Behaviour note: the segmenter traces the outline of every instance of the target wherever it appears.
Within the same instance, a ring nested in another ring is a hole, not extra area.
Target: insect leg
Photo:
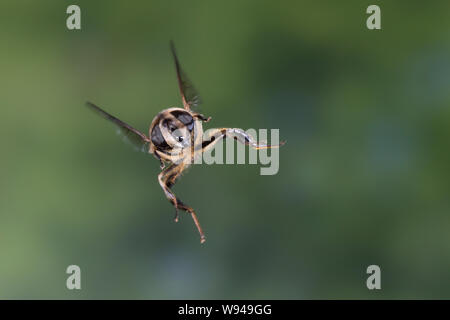
[[[193,220],[200,235],[201,240],[201,243],[204,243],[206,239],[194,210],[193,209],[193,208],[188,206],[178,199],[178,207],[183,210],[190,213]]]
[[[168,200],[174,205],[177,210],[180,209],[190,213],[193,220],[196,226],[201,238],[201,243],[205,242],[205,236],[203,232],[197,217],[194,210],[190,207],[185,204],[179,199],[176,196],[170,188],[172,187],[185,168],[187,166],[183,163],[177,165],[173,164],[169,167],[161,172],[158,176],[158,180]],[[175,221],[178,222],[178,210],[176,213]]]
[[[175,221],[176,222],[178,222],[178,208],[177,199],[175,195],[171,190],[169,186],[167,186],[167,179],[173,172],[177,170],[177,166],[174,164],[172,164],[161,172],[158,176],[158,180],[160,185],[164,192],[167,198],[174,206],[176,210]]]
[[[203,115],[199,113],[193,113],[193,115],[194,117],[199,119],[205,122],[209,122],[212,118],[211,117],[207,117],[207,118]]]
[[[202,148],[202,152],[212,148],[219,140],[225,137],[232,138],[238,141],[253,148],[257,150],[262,149],[277,148],[285,144],[284,140],[278,145],[272,145],[264,143],[258,143],[251,135],[247,134],[244,130],[236,128],[218,128],[209,131],[206,137],[203,138]]]
[[[160,162],[160,168],[162,171],[165,167],[165,164],[163,160],[158,154],[159,153],[154,152],[153,155],[154,153],[155,158],[159,160]]]

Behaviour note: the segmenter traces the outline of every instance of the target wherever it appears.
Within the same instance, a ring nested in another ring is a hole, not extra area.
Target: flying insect
[[[178,209],[183,210],[190,214],[200,235],[201,244],[205,241],[205,236],[194,210],[178,198],[171,189],[183,172],[200,156],[206,151],[211,149],[223,138],[232,138],[255,149],[277,148],[285,143],[274,145],[259,143],[242,129],[234,128],[219,128],[208,130],[207,134],[203,133],[202,123],[211,121],[211,117],[207,117],[195,111],[200,102],[199,94],[180,66],[173,43],[171,41],[171,49],[174,61],[179,89],[182,98],[183,108],[173,107],[163,110],[154,117],[150,125],[148,136],[103,110],[91,102],[85,103],[88,107],[104,118],[114,123],[118,128],[120,133],[143,152],[153,154],[160,162],[161,171],[158,176],[158,181],[167,198],[176,209],[175,222],[179,220]]]

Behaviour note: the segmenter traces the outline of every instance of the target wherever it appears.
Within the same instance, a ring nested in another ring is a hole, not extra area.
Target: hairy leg
[[[205,242],[205,236],[200,225],[197,217],[193,209],[187,205],[183,203],[180,199],[178,199],[171,189],[171,188],[186,167],[184,163],[177,164],[173,164],[161,172],[158,176],[158,180],[168,200],[173,204],[176,209],[175,221],[178,222],[178,209],[181,209],[191,214],[191,216],[196,226],[201,238],[201,243]]]
[[[257,150],[262,149],[277,148],[285,144],[284,140],[278,145],[272,145],[264,143],[259,143],[251,136],[241,129],[235,128],[216,128],[218,129],[213,129],[208,132],[207,136],[203,138],[202,147],[201,145],[202,152],[206,151],[214,146],[221,139],[226,137],[230,138],[234,138],[236,140]]]

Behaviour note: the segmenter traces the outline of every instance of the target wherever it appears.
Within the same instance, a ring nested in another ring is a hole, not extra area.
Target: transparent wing
[[[92,110],[102,117],[112,122],[117,126],[118,130],[118,134],[122,136],[124,141],[128,142],[134,146],[135,146],[137,150],[144,152],[148,152],[148,145],[150,141],[148,137],[144,134],[106,112],[91,102],[87,102],[86,105]]]
[[[174,58],[176,69],[178,84],[184,107],[187,111],[198,106],[201,102],[200,96],[195,88],[192,83],[182,69],[178,60],[173,42],[170,43],[172,53]]]

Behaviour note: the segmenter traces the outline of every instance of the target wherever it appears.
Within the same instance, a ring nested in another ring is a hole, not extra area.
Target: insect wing
[[[148,150],[149,139],[146,135],[106,112],[91,102],[87,102],[86,105],[92,110],[102,117],[112,122],[117,126],[118,130],[118,134],[122,136],[123,140],[133,145],[138,151],[147,152]]]
[[[171,42],[171,50],[174,58],[177,76],[178,83],[180,92],[183,102],[184,107],[187,111],[198,106],[201,102],[200,96],[195,88],[181,67],[178,59],[176,53],[175,48],[173,42]]]

